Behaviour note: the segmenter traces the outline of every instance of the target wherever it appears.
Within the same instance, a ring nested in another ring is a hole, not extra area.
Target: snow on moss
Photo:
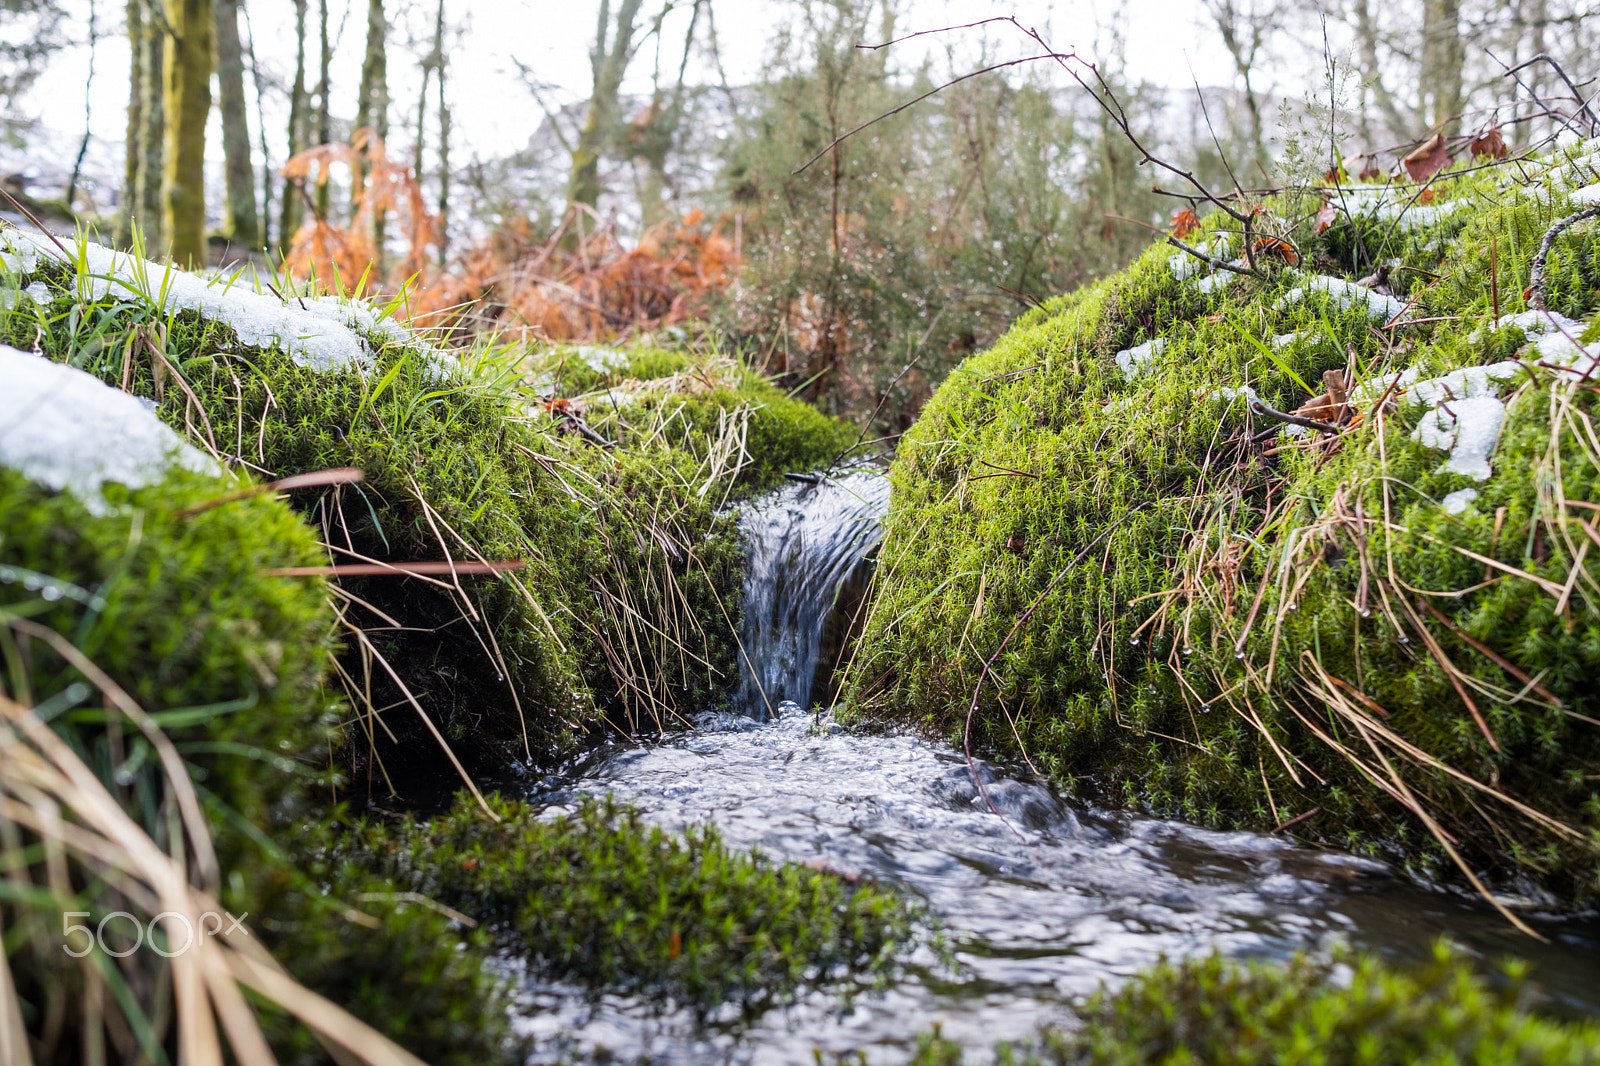
[[[1387,321],[1394,319],[1404,311],[1406,304],[1392,296],[1383,294],[1348,281],[1328,276],[1316,276],[1286,293],[1276,303],[1276,308],[1281,310],[1316,294],[1326,294],[1334,305],[1343,308],[1365,305],[1371,317]]]
[[[11,249],[5,263],[10,269],[13,260],[24,273],[36,269],[39,256],[70,264],[76,271],[80,294],[91,300],[132,297],[160,303],[165,310],[190,310],[231,327],[243,345],[284,350],[297,365],[323,370],[372,365],[372,356],[360,331],[398,340],[410,339],[408,332],[361,303],[333,297],[294,297],[286,301],[273,294],[261,292],[238,277],[212,278],[177,270],[90,242],[80,242],[77,261],[68,261],[48,239],[12,230],[0,237]]]
[[[0,463],[56,491],[70,490],[95,514],[105,514],[109,508],[100,490],[109,481],[137,489],[161,479],[174,465],[199,473],[220,475],[220,467],[169,429],[136,397],[106,385],[88,373],[6,346],[0,346],[0,378],[7,386],[0,390]]]
[[[1115,353],[1115,361],[1125,380],[1132,380],[1145,370],[1150,362],[1163,351],[1167,343],[1164,338],[1157,338]]]

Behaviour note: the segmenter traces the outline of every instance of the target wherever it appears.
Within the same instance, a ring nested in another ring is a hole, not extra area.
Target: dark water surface
[[[612,794],[668,828],[714,823],[730,844],[888,884],[924,901],[954,955],[953,965],[923,949],[890,991],[858,995],[847,1014],[832,995],[770,1012],[748,1030],[729,1017],[698,1026],[692,1016],[621,997],[593,1000],[574,988],[523,981],[518,1013],[526,1030],[541,1037],[540,1061],[609,1050],[621,1061],[807,1064],[861,1052],[869,1062],[901,1062],[931,1025],[976,1050],[1030,1034],[1041,1022],[1070,1023],[1072,1002],[1159,960],[1222,952],[1231,956],[1282,959],[1297,950],[1352,945],[1402,963],[1422,960],[1441,935],[1486,961],[1508,954],[1527,958],[1550,1011],[1600,1015],[1600,919],[1524,916],[1550,940],[1543,945],[1519,933],[1483,902],[1420,887],[1367,859],[1301,847],[1280,837],[1207,831],[1173,822],[1068,805],[1043,786],[980,763],[977,769],[1004,820],[988,809],[961,754],[912,736],[854,736],[790,703],[812,696],[829,614],[875,544],[889,489],[880,476],[856,474],[814,487],[794,485],[748,507],[741,522],[750,559],[746,582],[744,715],[705,715],[696,731],[666,743],[598,751],[539,798],[558,810],[583,796]]]

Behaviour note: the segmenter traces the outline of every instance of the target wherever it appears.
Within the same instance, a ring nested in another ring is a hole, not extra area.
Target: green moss
[[[868,885],[851,888],[834,876],[729,850],[712,827],[692,828],[680,836],[646,825],[635,811],[587,800],[573,815],[545,819],[525,803],[496,800],[492,805],[502,821],[491,822],[470,802],[461,802],[451,814],[425,822],[364,826],[334,848],[335,856],[387,878],[394,891],[419,892],[484,922],[502,945],[533,960],[537,970],[548,976],[649,996],[655,1002],[695,1006],[700,1011],[731,1001],[750,1011],[791,1000],[801,989],[886,978],[911,940],[911,913],[899,898]]]
[[[594,730],[660,728],[728,697],[736,677],[731,624],[738,612],[737,531],[720,505],[773,484],[785,469],[820,466],[848,444],[843,426],[782,395],[734,360],[641,348],[604,373],[568,359],[590,376],[570,384],[636,384],[654,389],[639,408],[593,419],[601,431],[625,438],[622,449],[599,448],[543,406],[533,388],[547,371],[521,349],[468,351],[469,368],[416,339],[379,331],[363,335],[372,365],[320,371],[298,366],[281,350],[243,345],[225,323],[160,308],[159,293],[87,300],[67,268],[42,256],[36,275],[57,295],[45,308],[24,300],[0,316],[0,341],[19,342],[160,402],[161,417],[234,466],[277,478],[336,466],[358,466],[366,475],[359,485],[297,492],[293,500],[339,560],[523,560],[521,572],[441,583],[391,577],[340,578],[348,635],[341,661],[346,690],[361,715],[346,724],[348,767],[362,794],[426,794],[454,775],[406,692],[474,770],[500,770],[509,761],[554,761]],[[151,335],[181,384],[149,353]]]
[[[1600,1062],[1600,1028],[1593,1023],[1563,1024],[1539,1018],[1523,1009],[1514,994],[1493,990],[1462,960],[1441,946],[1430,964],[1412,972],[1394,970],[1367,956],[1325,962],[1300,956],[1287,965],[1237,964],[1216,956],[1175,965],[1164,962],[1114,992],[1099,992],[1086,1006],[1079,1029],[1042,1031],[1038,1040],[996,1050],[1001,1063],[1033,1066],[1221,1066],[1313,1062],[1334,1066],[1483,1064],[1579,1064]],[[962,1049],[934,1033],[922,1038],[913,1061],[917,1066],[960,1066]],[[1514,986],[1520,970],[1507,967]]]
[[[269,498],[241,500],[186,516],[179,512],[237,489],[234,480],[175,471],[156,484],[133,491],[107,484],[108,512],[96,516],[71,494],[51,492],[10,469],[0,469],[0,563],[9,568],[0,587],[0,617],[28,619],[63,636],[135,699],[169,735],[215,803],[251,819],[264,818],[275,805],[293,805],[319,770],[305,755],[324,750],[333,722],[319,689],[331,646],[331,621],[320,580],[265,576],[267,568],[304,565],[319,558],[313,535],[286,506]],[[107,710],[87,678],[47,644],[0,627],[6,666],[0,691],[26,705],[49,706],[51,723],[107,782],[129,791],[150,832],[164,831],[158,761],[142,736],[129,725],[113,748]]]
[[[673,399],[671,384],[640,407],[667,429],[614,450],[594,446],[530,401],[513,352],[483,352],[471,372],[442,372],[424,345],[370,335],[371,368],[315,373],[275,350],[244,347],[226,326],[189,313],[160,316],[151,302],[79,299],[64,271],[40,267],[56,299],[0,313],[0,340],[16,340],[158,401],[161,417],[233,466],[276,477],[336,466],[360,466],[361,484],[296,490],[289,505],[267,496],[181,514],[239,487],[234,479],[178,474],[136,493],[109,486],[107,516],[0,470],[1,611],[54,627],[130,691],[173,736],[203,791],[221,860],[223,905],[243,916],[292,975],[431,1062],[520,1062],[526,1051],[510,1031],[504,982],[486,964],[496,952],[533,953],[548,972],[606,988],[665,994],[704,1007],[733,999],[752,1012],[810,987],[882,977],[908,936],[905,908],[887,894],[726,850],[709,830],[678,837],[644,826],[632,812],[588,809],[570,822],[539,823],[525,806],[499,803],[499,827],[472,806],[423,826],[349,828],[334,800],[383,794],[384,776],[420,792],[438,777],[433,743],[359,642],[369,640],[464,756],[555,758],[589,728],[656,728],[725,697],[732,683],[740,565],[736,525],[723,503],[833,457],[846,429],[783,397],[738,364],[727,381]],[[82,679],[45,648],[4,630],[3,692],[39,707],[162,841],[172,812],[143,741],[111,726]],[[327,544],[377,559],[527,559],[517,581],[463,577],[458,591],[408,580],[267,576],[267,569],[327,563]],[[6,904],[12,963],[29,1025],[37,1028],[82,976],[63,966],[59,940],[26,901]],[[326,1052],[302,1027],[262,1005],[281,1062],[327,1062]],[[328,670],[334,657],[372,707],[346,712],[344,775],[329,768],[340,706]],[[465,932],[435,907],[395,894],[418,890],[483,916],[489,927]],[[439,852],[484,854],[478,879],[458,864],[429,869]],[[96,882],[80,898],[96,919],[121,904]],[[673,376],[699,364],[661,352],[640,364]],[[768,465],[741,464],[738,442],[769,450]],[[145,336],[160,346],[173,370],[153,370]],[[680,946],[653,936],[670,910]],[[365,632],[334,626],[335,606]],[[366,729],[399,742],[366,746]]]
[[[1385,334],[1365,314],[1322,297],[1280,302],[1306,275],[1279,269],[1262,278],[1227,278],[1209,295],[1177,280],[1161,246],[1109,281],[1029,312],[989,351],[973,357],[941,388],[900,446],[873,607],[852,673],[854,714],[959,733],[986,660],[1005,644],[980,693],[973,734],[993,751],[1022,754],[1070,785],[1207,825],[1269,828],[1314,810],[1293,832],[1312,841],[1379,854],[1428,877],[1457,875],[1425,812],[1471,868],[1525,891],[1536,886],[1580,907],[1600,890],[1600,695],[1589,680],[1600,665],[1600,572],[1577,520],[1589,513],[1555,500],[1596,501],[1595,393],[1540,372],[1519,386],[1486,484],[1439,471],[1445,455],[1409,439],[1423,409],[1409,406],[1348,434],[1330,455],[1285,439],[1249,443],[1267,424],[1220,389],[1249,385],[1272,407],[1291,411],[1308,397],[1302,386],[1355,356],[1363,378],[1415,366],[1423,376],[1510,357],[1525,340],[1516,328],[1477,338],[1495,296],[1487,274],[1493,245],[1502,313],[1521,310],[1529,260],[1546,226],[1571,208],[1551,187],[1499,187],[1494,172],[1435,183],[1443,201],[1470,205],[1420,229],[1346,221],[1319,235],[1295,228],[1303,260],[1354,278],[1395,257],[1391,283],[1425,323]],[[1600,241],[1581,227],[1559,239],[1550,260],[1551,309],[1580,319],[1595,309]],[[1125,380],[1114,354],[1156,336],[1167,344],[1146,373]],[[1420,623],[1460,676],[1500,750],[1493,749],[1420,632]],[[1460,554],[1469,550],[1573,591],[1558,616],[1558,593]],[[1559,709],[1465,639],[1485,644],[1564,703]],[[1446,515],[1437,501],[1468,485],[1481,493],[1467,514]],[[1266,225],[1301,216],[1303,204],[1271,201]]]

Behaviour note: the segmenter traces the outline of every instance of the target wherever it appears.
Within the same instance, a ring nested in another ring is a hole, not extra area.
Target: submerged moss
[[[848,887],[839,878],[793,864],[776,864],[727,848],[712,827],[692,828],[680,836],[647,825],[634,810],[586,800],[575,813],[548,818],[525,803],[496,800],[492,805],[502,821],[489,822],[467,801],[445,817],[395,826],[376,824],[359,829],[333,848],[332,857],[384,876],[395,891],[416,892],[464,912],[486,925],[503,946],[534,961],[536,973],[607,989],[618,989],[703,1011],[728,1001],[752,1010],[791,1000],[802,988],[885,979],[911,940],[910,912],[903,901],[870,885]]]
[[[1269,828],[1292,821],[1302,838],[1388,857],[1427,877],[1457,876],[1446,843],[1469,869],[1548,900],[1583,906],[1600,887],[1600,697],[1591,680],[1600,665],[1600,576],[1576,501],[1597,501],[1592,389],[1534,364],[1504,391],[1514,394],[1487,483],[1441,469],[1444,454],[1411,438],[1423,410],[1406,404],[1374,418],[1375,395],[1361,405],[1364,421],[1332,447],[1291,440],[1246,406],[1246,385],[1277,410],[1294,410],[1325,371],[1355,363],[1359,381],[1415,367],[1422,377],[1509,357],[1526,341],[1521,329],[1483,330],[1497,292],[1502,313],[1522,310],[1529,261],[1547,225],[1573,208],[1557,180],[1521,186],[1493,172],[1434,182],[1441,209],[1423,226],[1347,217],[1323,234],[1293,229],[1306,270],[1182,280],[1197,264],[1158,246],[1117,277],[1029,312],[989,351],[973,357],[941,388],[899,448],[874,603],[851,675],[854,714],[960,733],[976,691],[975,739],[1036,764],[1067,784],[1206,825]],[[1558,239],[1550,261],[1550,309],[1578,319],[1595,310],[1600,242],[1581,226]],[[1360,278],[1381,261],[1414,326],[1397,326],[1328,294],[1288,296],[1318,272]],[[1304,203],[1269,201],[1264,225],[1301,216]],[[1479,496],[1463,514],[1445,512],[1443,496],[1472,486]],[[1136,374],[1128,349],[1156,338],[1165,343]],[[1501,277],[1488,283],[1491,242]]]
[[[1087,1003],[1077,1028],[1042,1031],[1037,1041],[997,1048],[999,1062],[1021,1066],[1238,1066],[1309,1062],[1333,1066],[1543,1064],[1570,1066],[1600,1062],[1600,1025],[1551,1022],[1526,1011],[1514,992],[1498,992],[1476,976],[1466,962],[1441,945],[1430,964],[1412,971],[1395,970],[1368,956],[1328,961],[1299,957],[1286,965],[1233,963],[1216,956],[1176,964],[1162,963],[1115,991],[1101,991]],[[961,1048],[935,1033],[923,1036],[913,1061],[916,1066],[959,1066],[965,1059]],[[1521,969],[1507,966],[1514,988]]]

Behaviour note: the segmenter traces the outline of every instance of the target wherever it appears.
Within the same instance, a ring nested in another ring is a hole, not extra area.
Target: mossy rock
[[[1369,956],[1328,959],[1298,957],[1288,964],[1236,963],[1217,956],[1156,966],[1115,991],[1098,992],[1083,1009],[1080,1025],[1070,1029],[1044,1029],[1037,1040],[997,1048],[999,1062],[1021,1066],[1242,1066],[1308,1062],[1337,1066],[1453,1066],[1468,1063],[1499,1066],[1600,1064],[1600,1027],[1592,1022],[1562,1023],[1539,1017],[1518,1000],[1519,966],[1507,965],[1507,990],[1490,987],[1465,960],[1441,946],[1428,966],[1398,971]],[[932,1032],[920,1039],[913,1066],[957,1066],[965,1060],[962,1048]]]
[[[1530,260],[1548,226],[1576,208],[1562,171],[1525,185],[1491,171],[1435,180],[1436,205],[1413,227],[1401,212],[1353,211],[1321,235],[1295,223],[1332,190],[1267,201],[1262,225],[1293,235],[1304,270],[1268,265],[1256,277],[1214,274],[1169,246],[1154,247],[1121,275],[1028,312],[991,350],[972,357],[938,392],[899,448],[874,603],[851,675],[854,715],[960,734],[969,720],[977,742],[1045,769],[1071,788],[1207,825],[1267,829],[1290,822],[1299,838],[1390,858],[1425,878],[1464,878],[1457,865],[1546,905],[1587,906],[1600,889],[1600,568],[1581,524],[1597,497],[1596,393],[1574,375],[1542,367],[1523,328],[1485,329],[1494,312],[1522,312]],[[1281,426],[1248,408],[1246,386],[1275,410],[1291,411],[1309,398],[1306,386],[1355,359],[1358,383],[1413,370],[1420,379],[1507,359],[1522,350],[1528,365],[1495,388],[1509,404],[1487,482],[1445,468],[1446,454],[1416,439],[1426,406],[1361,404],[1363,422],[1330,446],[1273,432]],[[1591,224],[1556,239],[1549,264],[1550,310],[1582,320],[1600,304],[1600,246]],[[1304,292],[1320,276],[1360,278],[1386,262],[1395,296],[1375,315],[1364,289]],[[1471,488],[1478,494],[1465,511],[1446,511],[1444,497]],[[1400,307],[1415,325],[1387,326]],[[1212,215],[1200,242],[1224,228]],[[1160,340],[1141,365],[1139,344]]]

